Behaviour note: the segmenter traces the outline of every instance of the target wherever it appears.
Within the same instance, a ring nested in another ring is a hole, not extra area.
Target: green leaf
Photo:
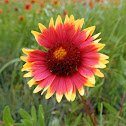
[[[24,126],[34,126],[31,120],[27,119],[22,119],[21,122],[22,122]]]
[[[85,122],[86,126],[90,126],[90,123],[89,125],[88,119],[87,121],[84,117],[83,120]]]
[[[44,112],[42,106],[43,105],[39,105],[38,120],[38,122],[39,126],[45,126],[44,116]]]
[[[25,110],[21,109],[20,108],[20,112],[19,112],[22,118],[27,119],[33,119],[31,117]]]
[[[0,70],[0,75],[2,73],[4,69],[6,69],[9,65],[14,63],[17,62],[21,61],[21,59],[19,58],[15,58],[17,59],[14,59],[10,61],[5,64],[4,65]]]
[[[20,123],[14,123],[14,126],[24,126],[24,124]]]
[[[3,120],[5,124],[5,126],[12,126],[12,125],[14,122],[13,118],[11,117],[10,110],[8,106],[6,106],[3,113]]]
[[[79,123],[81,119],[82,115],[82,114],[81,112],[75,121],[74,126],[78,126]]]
[[[102,102],[101,104],[100,111],[100,126],[102,126],[103,123],[102,122],[103,119],[102,118],[103,106]]]
[[[37,118],[35,106],[32,106],[31,112],[32,118],[33,121],[36,126],[37,124]]]
[[[104,106],[105,107],[109,110],[108,111],[113,113],[116,114],[118,113],[116,109],[109,104],[105,102],[102,102]]]

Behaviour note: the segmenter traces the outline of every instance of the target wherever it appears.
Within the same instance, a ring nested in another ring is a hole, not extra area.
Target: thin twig
[[[84,99],[83,96],[82,96],[79,94],[82,100],[84,106],[92,122],[94,126],[96,126],[96,125],[93,120],[88,108]]]
[[[121,115],[121,114],[123,107],[125,96],[125,92],[123,92],[122,101],[120,110],[119,115],[120,117]],[[119,118],[118,122],[118,126],[119,126],[120,120]]]

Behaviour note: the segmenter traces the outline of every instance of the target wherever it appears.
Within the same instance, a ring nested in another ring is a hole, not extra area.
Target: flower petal
[[[82,87],[79,89],[78,90],[79,93],[82,97],[84,94],[84,88]]]
[[[51,43],[49,42],[45,36],[35,31],[31,31],[32,33],[35,37],[35,38],[39,45],[40,45],[46,48],[49,48]]]
[[[62,25],[62,20],[60,15],[59,14],[56,20],[55,28],[56,28],[61,25]]]
[[[32,72],[33,76],[34,74],[34,79],[37,81],[43,80],[44,79],[51,74],[49,71],[50,70],[42,70],[44,71],[40,71]]]
[[[47,91],[47,94],[45,96],[46,99],[48,99],[55,93],[51,91],[50,86]]]
[[[70,78],[68,77],[67,77],[64,79],[66,87],[66,92],[63,93],[65,93],[65,97],[66,97],[68,101],[70,101],[73,88],[73,83],[72,83]]]
[[[78,30],[80,31],[82,27],[84,22],[84,18],[83,17],[80,21],[79,19],[74,22],[75,26],[75,31],[79,31]]]
[[[47,77],[39,83],[39,86],[43,88],[44,88],[41,94],[42,96],[43,94],[46,90],[47,90],[54,80],[56,76],[57,75],[51,75]]]
[[[40,23],[38,24],[40,29],[42,33],[48,30],[47,29],[44,25],[43,25]]]
[[[47,99],[48,99],[54,94],[57,89],[57,87],[59,83],[59,77],[56,77],[50,86],[47,91],[47,93],[45,97]]]
[[[32,72],[29,72],[23,75],[25,76],[22,77],[32,77],[32,75],[33,77]]]
[[[56,93],[56,97],[58,104],[60,102],[63,96],[63,94],[60,94]]]
[[[89,27],[83,30],[86,32],[90,31],[88,32],[90,32],[89,36],[91,36],[93,33],[95,29],[95,26],[90,26],[92,27]]]
[[[93,36],[91,37],[94,39],[95,39],[102,33],[99,33]]]
[[[27,84],[30,86],[28,87],[30,87],[35,84],[37,84],[34,82],[36,82],[33,77],[30,81],[29,80]]]
[[[91,77],[88,77],[88,81],[92,83],[93,84],[95,84],[95,78],[93,74]]]
[[[21,59],[22,60],[26,62],[27,62],[28,57],[25,57],[22,56],[20,57]]]
[[[104,74],[98,69],[95,70],[95,75],[99,76],[100,77],[104,77]]]
[[[24,52],[28,57],[30,52],[35,51],[31,49],[27,49],[23,48],[22,50],[23,54]]]
[[[74,101],[76,97],[76,93],[75,86],[73,86],[72,94],[71,95],[71,99],[69,100]]]
[[[33,93],[36,93],[42,90],[43,88],[38,85],[34,90]]]
[[[98,39],[92,42],[94,43],[98,43],[101,39],[102,38]]]

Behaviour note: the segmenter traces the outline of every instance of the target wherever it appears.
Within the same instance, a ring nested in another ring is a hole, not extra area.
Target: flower
[[[14,11],[17,12],[18,10],[17,6],[16,8],[15,6]]]
[[[52,5],[56,6],[59,5],[60,5],[60,0],[52,0]]]
[[[29,3],[28,2],[25,6],[25,10],[28,11],[30,11],[32,9],[32,5]]]
[[[89,5],[90,8],[93,8],[94,7],[93,2],[90,2]]]
[[[9,1],[8,0],[4,0],[5,4],[9,4]]]
[[[25,21],[25,19],[24,15],[20,15],[22,16],[18,16],[19,21]]]
[[[118,5],[118,1],[115,1],[114,4],[117,5]]]
[[[29,71],[28,73],[24,74],[24,77],[33,77],[28,83],[29,86],[37,85],[33,92],[34,93],[36,93],[42,90],[43,90],[41,94],[43,94],[47,89],[47,93],[45,97],[46,99],[50,98],[56,91],[56,98],[58,102],[60,102],[63,96],[64,93],[68,101],[74,101],[74,100],[76,96],[76,89],[77,89],[80,95],[84,95],[84,90],[83,86],[94,87],[95,82],[95,78],[94,75],[96,75],[100,77],[104,77],[104,74],[100,72],[101,71],[97,68],[105,68],[107,63],[108,63],[108,56],[97,52],[100,50],[106,45],[104,44],[98,43],[101,39],[94,40],[101,34],[99,33],[93,36],[92,35],[95,29],[95,26],[90,27],[80,31],[82,27],[84,21],[83,17],[81,20],[74,20],[74,16],[72,15],[71,14],[70,19],[66,14],[65,20],[63,25],[62,20],[60,16],[57,17],[55,25],[52,17],[49,24],[49,29],[48,29],[43,25],[39,23],[39,27],[42,33],[36,32],[37,31],[32,31],[33,34],[39,45],[45,47],[45,51],[31,49],[27,49],[23,48],[22,50],[27,56],[28,57],[21,56],[21,59],[26,62],[23,66],[22,71]]]
[[[2,14],[2,9],[0,7],[0,14]]]
[[[42,2],[38,2],[38,3],[41,8],[45,8],[45,4],[41,1]]]
[[[33,4],[36,3],[36,0],[31,0],[32,5]]]

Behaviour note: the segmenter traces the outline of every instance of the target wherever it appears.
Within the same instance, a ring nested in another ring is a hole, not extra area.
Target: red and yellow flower
[[[29,86],[37,85],[33,92],[36,93],[40,91],[42,91],[42,95],[47,89],[47,93],[45,97],[46,99],[50,98],[56,91],[56,98],[59,103],[63,97],[63,93],[65,95],[68,101],[74,101],[74,100],[76,96],[76,91],[77,89],[80,95],[84,95],[84,87],[82,86],[94,87],[95,83],[95,79],[94,75],[96,75],[100,77],[104,77],[104,74],[100,72],[99,68],[105,68],[107,63],[110,62],[106,59],[110,58],[108,56],[101,53],[97,53],[105,46],[105,44],[97,43],[102,39],[95,39],[101,34],[99,33],[93,36],[92,35],[95,29],[95,26],[90,27],[85,29],[81,31],[81,29],[84,21],[83,17],[81,20],[74,20],[74,16],[72,15],[71,14],[70,19],[66,14],[65,20],[63,25],[62,20],[60,16],[57,17],[55,25],[54,26],[54,21],[52,17],[49,24],[49,29],[47,29],[44,25],[40,24],[39,25],[40,31],[43,33],[35,32],[37,31],[32,31],[32,32],[36,39],[39,45],[44,47],[47,48],[45,52],[40,50],[26,49],[23,48],[22,50],[27,56],[28,57],[21,56],[21,59],[26,62],[23,66],[22,71],[30,71],[23,76],[26,77],[33,77],[28,83]]]
[[[32,5],[29,3],[27,3],[24,8],[26,12],[27,10],[27,12],[30,11],[32,9]]]

